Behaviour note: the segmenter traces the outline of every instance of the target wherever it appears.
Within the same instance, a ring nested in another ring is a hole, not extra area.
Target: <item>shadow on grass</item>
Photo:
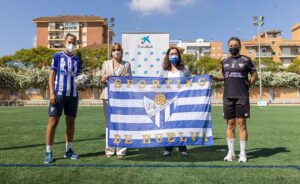
[[[80,154],[79,156],[80,158],[91,157],[95,157],[104,156],[105,154],[105,152],[103,151],[99,151],[97,152],[92,153]]]
[[[262,157],[267,157],[272,156],[276,154],[281,153],[289,152],[291,151],[284,147],[278,147],[274,148],[257,148],[249,150],[248,151],[247,156],[248,154],[248,159],[250,159]]]
[[[17,149],[30,148],[42,146],[45,146],[45,143],[41,143],[43,144],[35,144],[29,145],[17,146],[2,148],[0,148],[0,151],[9,150]],[[99,137],[95,138],[82,139],[76,140],[73,142],[82,142],[89,141],[98,140],[105,139],[105,135],[104,134]],[[65,141],[61,141],[59,142],[55,142],[54,145],[61,144],[65,144]]]
[[[137,161],[162,162],[200,162],[219,161],[223,160],[224,154],[226,154],[227,145],[217,145],[216,146],[202,147],[198,147],[194,146],[192,147],[188,147],[189,157],[182,157],[180,153],[177,148],[173,150],[172,155],[168,157],[163,157],[162,154],[164,150],[164,148],[163,147],[159,148],[151,148],[133,149],[129,149],[126,156],[123,160]]]
[[[94,157],[104,156],[105,154],[105,152],[103,151],[97,151],[99,152],[89,153],[83,154],[79,154],[79,159],[83,158]],[[54,160],[55,163],[56,161],[66,159],[63,157],[56,157]]]

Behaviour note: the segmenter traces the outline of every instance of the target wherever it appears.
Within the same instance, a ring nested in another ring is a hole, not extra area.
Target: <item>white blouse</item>
[[[178,70],[177,72],[173,72],[169,71],[167,73],[167,78],[173,78],[180,77],[180,71]]]

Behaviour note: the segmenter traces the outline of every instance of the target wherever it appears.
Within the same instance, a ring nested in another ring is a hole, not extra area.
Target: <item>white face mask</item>
[[[120,58],[121,56],[121,51],[113,51],[112,53],[112,57],[113,56],[117,58]]]
[[[75,45],[74,44],[70,44],[66,46],[66,48],[69,52],[73,52],[75,49]]]

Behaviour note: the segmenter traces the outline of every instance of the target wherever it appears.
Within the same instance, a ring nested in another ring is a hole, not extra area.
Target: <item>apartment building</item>
[[[101,45],[107,43],[107,26],[105,23],[105,19],[99,16],[76,16],[64,15],[66,16],[39,17],[32,20],[36,25],[36,46],[44,46],[53,49],[60,49],[64,48],[64,39],[67,33],[74,34],[77,38],[77,47],[79,48],[88,46],[93,45]],[[111,28],[110,29],[109,40],[111,44],[114,34]]]
[[[194,41],[183,41],[179,39],[180,40],[170,40],[170,45],[173,45],[183,49],[183,54],[191,54],[195,55],[198,59],[202,56],[221,59],[223,54],[223,43],[221,42],[210,41],[206,41],[203,39],[197,39]]]
[[[271,59],[276,62],[282,64],[283,67],[286,67],[290,65],[295,58],[300,59],[300,23],[296,23],[298,24],[293,25],[291,29],[291,40],[286,39],[282,37],[282,31],[278,30],[267,30],[263,32],[259,35],[254,36],[252,40],[242,41],[241,54],[247,55],[253,59],[258,59],[259,55],[258,49],[259,47],[259,41],[260,43],[260,58],[267,58]]]

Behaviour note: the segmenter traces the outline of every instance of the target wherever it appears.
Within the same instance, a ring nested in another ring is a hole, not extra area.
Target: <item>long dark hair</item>
[[[179,70],[183,70],[185,65],[181,58],[181,55],[179,49],[177,47],[171,46],[172,47],[168,47],[170,48],[168,49],[164,58],[163,65],[163,70],[165,70],[170,71],[172,67],[172,65],[169,59],[169,54],[172,49],[175,49],[177,51],[179,59],[179,61],[176,65],[176,68]]]

